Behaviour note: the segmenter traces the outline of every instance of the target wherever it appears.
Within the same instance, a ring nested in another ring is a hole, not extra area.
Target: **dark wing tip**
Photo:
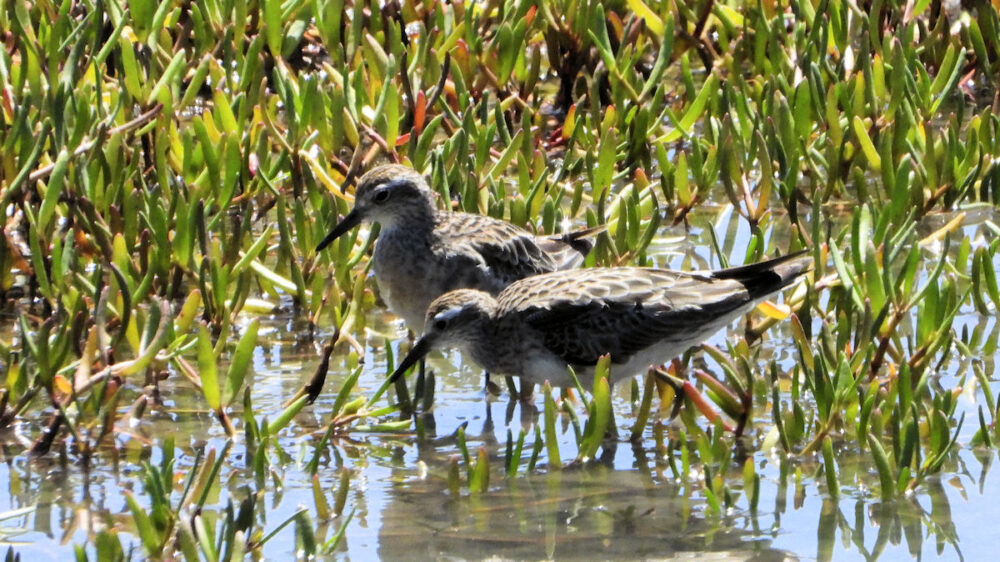
[[[805,249],[758,263],[730,268],[713,272],[712,277],[719,279],[730,279],[738,281],[746,287],[752,299],[762,298],[791,284],[801,275],[809,271],[812,265],[812,259],[808,256],[809,250]]]
[[[567,245],[585,257],[592,250],[594,243],[593,237],[607,229],[607,225],[598,225],[598,226],[581,229],[569,232],[560,236],[554,236],[553,239]]]

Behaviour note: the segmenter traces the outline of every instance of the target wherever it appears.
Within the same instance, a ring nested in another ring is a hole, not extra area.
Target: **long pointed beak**
[[[318,245],[316,248],[317,253],[321,251],[342,235],[354,227],[361,222],[361,215],[355,208],[340,221]]]
[[[389,378],[389,382],[393,383],[414,365],[418,362],[433,349],[434,338],[426,336],[422,336],[415,344],[403,359]]]

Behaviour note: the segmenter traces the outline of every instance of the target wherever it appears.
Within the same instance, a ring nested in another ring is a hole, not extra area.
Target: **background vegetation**
[[[745,238],[709,230],[710,263],[682,260],[684,267],[722,266],[807,247],[815,258],[813,278],[785,302],[756,315],[728,349],[706,347],[669,366],[676,386],[637,381],[632,390],[637,422],[618,431],[645,445],[679,479],[699,489],[713,509],[757,509],[760,485],[753,454],[777,452],[783,472],[831,497],[861,482],[886,501],[913,491],[952,460],[961,426],[979,427],[965,447],[995,448],[998,407],[991,385],[997,341],[996,204],[1000,196],[1000,22],[997,2],[791,0],[786,2],[715,1],[366,2],[293,0],[113,1],[5,1],[0,16],[0,192],[4,217],[0,255],[0,296],[6,319],[0,343],[0,418],[7,456],[56,457],[86,467],[133,447],[157,449],[159,462],[143,464],[142,485],[125,495],[132,520],[108,522],[77,548],[79,557],[120,555],[139,544],[142,556],[233,557],[292,529],[303,553],[334,549],[343,536],[352,471],[343,470],[332,492],[314,480],[315,503],[284,523],[264,521],[254,495],[226,506],[218,498],[219,481],[243,451],[246,484],[259,493],[279,484],[270,468],[289,462],[276,436],[321,392],[337,395],[300,468],[313,476],[335,436],[387,431],[421,443],[427,429],[422,415],[434,402],[433,377],[385,393],[358,386],[373,295],[363,273],[374,232],[362,229],[317,255],[313,248],[335,219],[350,208],[354,179],[379,161],[400,161],[424,172],[451,207],[496,216],[537,232],[556,232],[572,224],[608,224],[593,258],[597,265],[669,265],[650,245],[700,211],[727,207],[739,215]],[[562,393],[541,392],[542,421],[495,449],[469,450],[460,431],[457,458],[436,469],[458,496],[488,492],[498,481],[567,464],[555,443],[558,418],[577,426],[578,464],[596,456],[610,415],[608,392]],[[315,338],[323,360],[311,385],[283,410],[259,411],[252,402],[251,362],[261,316],[292,314],[302,338]],[[143,443],[130,431],[150,409],[170,409],[161,397],[178,387],[196,388],[232,442],[219,449],[200,450],[189,470],[175,470],[173,437]],[[759,336],[779,319],[791,324],[795,362],[786,365],[760,352]],[[868,467],[845,475],[837,465],[843,450],[865,455]],[[977,418],[965,419],[956,405],[962,395],[974,400]],[[315,520],[336,521],[329,535],[317,540]],[[330,364],[350,374],[322,387]]]

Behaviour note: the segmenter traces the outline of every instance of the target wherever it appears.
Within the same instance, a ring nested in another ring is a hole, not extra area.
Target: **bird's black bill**
[[[361,215],[355,210],[353,210],[342,219],[316,247],[316,252],[320,252],[324,249],[339,237],[357,225],[361,220]]]
[[[403,359],[389,378],[389,382],[393,383],[433,349],[431,340],[426,337],[421,337],[415,344]]]

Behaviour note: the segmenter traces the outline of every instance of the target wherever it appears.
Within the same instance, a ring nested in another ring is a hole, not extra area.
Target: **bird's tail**
[[[576,230],[570,232],[559,236],[553,236],[552,239],[567,245],[579,253],[583,256],[587,255],[593,247],[594,244],[593,237],[607,229],[607,225],[598,225],[598,226]]]
[[[809,250],[807,249],[757,263],[720,270],[712,272],[712,277],[720,279],[730,279],[738,281],[746,287],[752,299],[760,299],[793,283],[798,277],[811,269],[812,259],[808,254]]]

